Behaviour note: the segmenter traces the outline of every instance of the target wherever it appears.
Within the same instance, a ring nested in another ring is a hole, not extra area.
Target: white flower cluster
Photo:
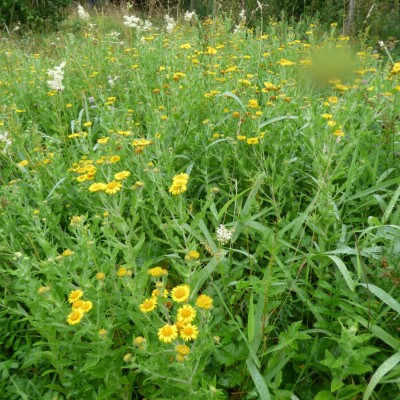
[[[12,144],[12,140],[10,139],[8,135],[9,135],[7,131],[2,132],[4,133],[0,133],[0,142],[3,142],[4,144],[3,153],[5,153],[8,147]]]
[[[239,15],[239,16],[241,23],[246,23],[246,10],[244,9],[242,9]]]
[[[133,28],[141,32],[145,32],[151,30],[153,26],[151,22],[147,20],[143,20],[139,17],[137,17],[134,15],[130,16],[124,16],[124,25],[128,27]]]
[[[57,66],[52,70],[48,70],[47,72],[50,78],[52,78],[53,79],[47,81],[47,82],[51,89],[61,91],[65,88],[63,87],[62,81],[64,77],[64,72],[65,62],[63,62],[58,66]]]
[[[239,15],[239,17],[240,21],[238,25],[236,25],[233,33],[235,34],[238,33],[242,32],[245,28],[246,22],[246,13],[245,9],[242,9]]]
[[[189,12],[191,11],[186,11],[184,15],[184,20],[188,22],[192,21],[195,17],[196,15],[195,11]]]
[[[80,19],[85,20],[89,20],[90,18],[90,17],[89,13],[85,11],[83,7],[79,4],[78,7],[78,15]]]
[[[232,234],[233,232],[228,230],[223,224],[220,224],[220,225],[216,232],[217,238],[217,239],[221,244],[225,244],[227,243],[231,240]]]
[[[170,18],[168,14],[164,16],[164,19],[167,25],[166,26],[166,31],[169,33],[173,33],[173,31],[176,25],[174,18],[171,17]]]

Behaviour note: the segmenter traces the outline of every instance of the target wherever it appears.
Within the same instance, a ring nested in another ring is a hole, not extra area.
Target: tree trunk
[[[347,19],[345,24],[344,33],[347,35],[351,33],[353,31],[354,27],[354,20],[355,14],[356,0],[349,0],[348,12]]]

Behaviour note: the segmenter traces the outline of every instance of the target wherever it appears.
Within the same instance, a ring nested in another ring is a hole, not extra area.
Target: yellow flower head
[[[83,301],[83,303],[80,307],[81,310],[85,313],[91,310],[93,306],[93,303],[90,301]]]
[[[187,323],[180,331],[180,335],[182,339],[186,341],[190,341],[196,339],[198,335],[198,330],[197,326]]]
[[[189,251],[187,255],[185,257],[186,260],[196,260],[200,257],[200,253],[199,252],[195,250],[190,250],[192,251]]]
[[[158,266],[153,268],[152,268],[148,270],[148,274],[154,277],[159,277],[164,275],[168,275],[168,271]]]
[[[84,313],[80,308],[76,309],[69,314],[67,320],[68,324],[73,325],[78,324],[81,320],[84,314]]]
[[[117,272],[117,276],[120,277],[124,277],[127,273],[127,269],[124,267],[120,267]]]
[[[170,186],[169,191],[172,195],[177,195],[183,193],[187,190],[187,186],[181,186],[173,184],[174,185]]]
[[[248,107],[251,108],[258,108],[258,103],[257,99],[250,99],[248,102]]]
[[[96,192],[105,190],[107,186],[105,183],[95,183],[89,186],[89,191],[92,192]]]
[[[118,192],[121,188],[122,186],[120,182],[116,181],[112,181],[112,182],[107,183],[105,188],[104,191],[108,194],[114,194]]]
[[[168,290],[166,289],[161,289],[157,288],[152,291],[152,297],[158,297],[158,296],[166,298],[168,297]]]
[[[69,303],[73,304],[75,301],[80,299],[83,295],[83,291],[79,289],[73,291],[71,291],[68,298]]]
[[[171,293],[171,297],[174,301],[179,303],[181,302],[185,302],[188,300],[190,293],[190,287],[187,285],[179,285],[172,289]]]
[[[172,325],[167,324],[162,327],[158,329],[158,334],[159,340],[165,343],[170,343],[177,338],[178,334],[177,327],[174,325]]]
[[[246,140],[247,144],[252,145],[260,144],[259,143],[259,138],[257,137],[252,137],[254,138],[249,138]]]
[[[175,348],[175,350],[176,352],[181,354],[185,356],[189,354],[190,352],[190,348],[186,345],[177,345]]]
[[[133,344],[136,346],[142,346],[146,341],[146,339],[145,338],[141,336],[137,336],[137,337],[133,339]]]
[[[177,314],[177,320],[182,322],[185,324],[187,324],[191,322],[195,319],[196,315],[196,310],[190,305],[183,305],[183,307],[179,308]]]
[[[146,299],[139,307],[141,312],[146,313],[150,312],[156,308],[157,303],[157,299],[154,297],[150,299]]]
[[[81,308],[82,304],[83,306],[84,301],[82,300],[77,300],[72,304],[72,308],[75,309]]]
[[[129,177],[131,173],[128,171],[122,171],[120,172],[115,174],[114,176],[115,180],[120,181],[118,180],[123,180],[128,177]]]
[[[196,306],[203,309],[210,310],[213,306],[213,301],[211,297],[205,294],[200,294],[196,301]]]
[[[105,273],[100,271],[100,273],[99,271],[96,275],[96,279],[100,280],[100,281],[105,279],[106,276]]]

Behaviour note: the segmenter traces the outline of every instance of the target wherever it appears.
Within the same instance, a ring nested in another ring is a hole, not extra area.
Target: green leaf
[[[246,361],[247,367],[250,374],[252,378],[258,392],[261,400],[271,400],[271,397],[266,383],[263,377],[260,373],[258,369],[251,358],[248,358]]]
[[[369,291],[375,295],[385,303],[399,314],[400,314],[400,303],[397,301],[395,299],[382,289],[372,284],[368,284],[360,283],[359,285],[364,287],[369,290]]]
[[[335,397],[328,391],[320,391],[314,398],[313,400],[335,400]]]
[[[396,191],[386,209],[384,215],[382,219],[382,224],[385,224],[388,220],[400,196],[400,184]]]
[[[248,330],[248,339],[250,343],[251,344],[254,338],[255,326],[255,320],[253,296],[253,292],[251,292],[249,304],[248,318],[248,322],[247,326]]]
[[[368,400],[373,392],[376,386],[386,374],[392,370],[400,361],[400,353],[396,353],[385,361],[376,371],[373,375],[364,393],[363,400]]]
[[[340,378],[333,378],[332,382],[331,383],[331,391],[332,393],[335,392],[341,388],[344,384]]]
[[[300,117],[294,116],[279,116],[281,117],[276,117],[269,120],[259,125],[259,129],[261,129],[266,126],[275,122],[276,122],[287,119],[297,119]]]
[[[389,186],[400,183],[400,179],[399,177],[384,182],[362,191],[348,198],[347,201],[349,201],[364,197],[370,194],[383,189]]]
[[[355,291],[355,284],[351,277],[349,272],[346,266],[343,262],[342,260],[337,257],[332,255],[328,255],[329,258],[335,263],[342,275],[351,291]]]

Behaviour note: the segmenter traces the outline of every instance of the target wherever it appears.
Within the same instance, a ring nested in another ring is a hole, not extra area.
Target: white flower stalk
[[[125,22],[124,20],[124,25],[130,28],[133,28],[140,32],[150,31],[153,27],[152,23],[150,21],[146,20],[142,20],[138,17],[137,17],[133,15],[131,16],[124,16]]]
[[[57,66],[52,70],[48,70],[47,73],[51,79],[51,80],[46,81],[52,90],[62,91],[64,88],[62,81],[64,77],[64,72],[65,62],[63,62],[58,66]]]
[[[173,31],[176,25],[175,20],[171,17],[168,16],[170,15],[165,15],[164,19],[167,25],[166,26],[166,31],[169,33],[173,33]]]
[[[216,230],[217,239],[221,244],[225,244],[229,242],[231,240],[233,232],[228,230],[225,226],[226,225],[221,224],[217,231]]]
[[[11,146],[12,142],[7,131],[2,132],[4,133],[0,133],[0,142],[3,142],[4,144],[3,153],[5,153],[6,152],[8,147]]]
[[[78,7],[78,17],[83,20],[89,20],[90,18],[90,17],[89,13],[85,11],[83,7],[79,4]]]
[[[186,22],[190,22],[194,19],[196,15],[195,11],[189,12],[190,11],[186,11],[184,15],[184,19]]]
[[[127,15],[123,17],[125,21],[124,20],[124,25],[131,28],[140,28],[141,23],[141,19],[140,18],[135,16],[136,15],[128,16]]]
[[[239,15],[239,20],[240,18],[241,23],[245,23],[244,24],[246,23],[246,10],[244,9],[242,9]]]

